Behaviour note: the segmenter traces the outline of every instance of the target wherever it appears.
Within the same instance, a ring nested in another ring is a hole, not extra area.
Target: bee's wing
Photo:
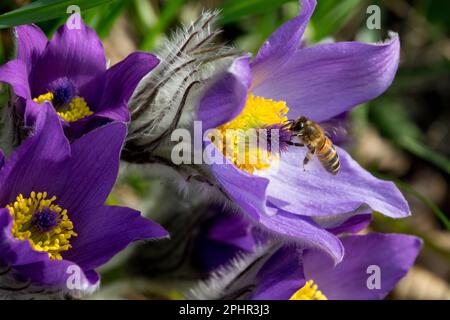
[[[343,117],[337,117],[339,118],[334,118],[324,122],[321,122],[320,125],[324,131],[325,135],[329,138],[335,143],[339,143],[344,142],[346,139],[347,141],[348,133],[347,119]]]

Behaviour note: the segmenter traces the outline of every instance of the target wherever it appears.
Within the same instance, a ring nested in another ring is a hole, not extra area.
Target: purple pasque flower
[[[164,165],[171,173],[175,170],[177,175],[184,174],[180,167],[174,168],[173,163],[169,159],[172,148],[175,144],[171,137],[176,129],[191,129],[193,116],[197,107],[198,96],[203,92],[206,83],[226,69],[234,59],[240,55],[236,50],[216,42],[218,35],[222,32],[216,27],[219,10],[214,11],[205,11],[194,21],[190,25],[177,29],[173,36],[164,43],[157,51],[157,55],[160,59],[161,63],[140,82],[129,103],[129,108],[131,115],[131,121],[128,128],[129,132],[121,159],[132,163]],[[161,169],[157,168],[158,174],[161,175]]]
[[[422,246],[422,240],[414,236],[399,234],[389,234],[372,233],[365,235],[344,236],[342,240],[346,253],[342,262],[335,267],[332,260],[316,251],[305,251],[302,256],[305,279],[309,282],[308,287],[313,281],[326,297],[333,300],[346,300],[353,299],[364,300],[385,298],[405,275],[412,266]],[[300,291],[290,299],[299,299],[305,292]],[[370,274],[376,276],[379,270],[380,279],[370,278]]]
[[[70,144],[64,133],[60,120],[50,104],[46,102],[40,107],[32,134],[12,154],[4,163],[0,171],[0,246],[0,283],[6,275],[13,275],[16,279],[29,281],[30,285],[60,290],[73,296],[92,291],[99,285],[99,276],[94,270],[104,264],[117,253],[136,240],[162,238],[167,237],[167,233],[161,226],[144,218],[136,211],[129,208],[103,205],[115,182],[118,173],[120,152],[126,135],[126,124],[118,122],[112,123],[96,128]],[[67,287],[67,281],[77,268],[76,288]],[[9,289],[2,286],[1,292]]]
[[[412,266],[422,246],[422,241],[417,237],[399,234],[389,234],[372,233],[365,235],[356,235],[346,236],[341,239],[346,253],[341,263],[334,265],[334,261],[319,251],[309,250],[297,250],[291,247],[283,247],[272,256],[259,271],[257,277],[262,280],[255,290],[252,298],[257,299],[330,300],[368,300],[383,299],[393,290],[395,286],[407,273]],[[281,273],[277,272],[280,260],[285,268],[300,268],[300,262],[304,273],[302,279],[291,277],[285,282]],[[276,290],[266,284],[277,283]],[[296,288],[295,281],[302,282],[301,286]]]
[[[198,234],[195,243],[193,254],[189,256],[193,257],[193,264],[197,266],[201,273],[208,273],[213,271],[220,267],[229,264],[236,256],[253,253],[257,250],[258,246],[264,244],[267,240],[266,236],[257,228],[242,217],[236,214],[231,214],[217,206],[212,205],[200,214],[210,217],[206,221],[198,225],[195,233]]]
[[[345,235],[341,239],[346,254],[337,266],[334,260],[322,251],[298,245],[286,245],[268,238],[264,239],[252,229],[250,225],[237,216],[227,215],[223,212],[208,223],[198,244],[197,260],[205,266],[212,274],[209,279],[200,283],[192,292],[192,297],[216,299],[220,298],[247,299],[314,300],[331,299],[335,300],[348,299],[383,299],[412,266],[422,245],[422,241],[416,237],[399,234],[385,234],[373,233],[365,235]],[[340,230],[348,234],[352,232],[351,228]]]
[[[215,205],[210,205],[202,214],[208,217],[199,227],[202,230],[194,232],[199,235],[196,241],[196,247],[194,255],[196,263],[203,272],[210,272],[229,263],[234,257],[255,253],[259,247],[263,246],[274,239],[271,233],[266,232],[251,220],[244,215],[234,214],[228,209],[222,208]],[[369,225],[372,219],[371,214],[358,214],[349,218],[335,227],[323,227],[322,233],[330,234],[337,237],[343,234],[355,234],[361,231]],[[307,242],[301,247],[310,246]]]
[[[14,101],[14,108],[11,112],[14,122],[19,121],[24,127],[32,127],[38,111],[42,106],[44,101],[50,102],[58,113],[67,135],[70,139],[78,137],[89,130],[112,120],[126,122],[130,119],[127,104],[139,81],[160,62],[153,54],[139,52],[130,54],[127,58],[108,69],[103,46],[95,31],[89,28],[81,20],[79,29],[71,29],[65,24],[58,29],[53,38],[49,41],[44,33],[35,25],[25,25],[16,27],[15,31],[17,42],[17,58],[0,67],[0,81],[10,84],[19,101]]]
[[[304,116],[319,124],[333,120],[357,105],[375,98],[384,92],[393,80],[398,66],[400,47],[397,35],[384,44],[369,44],[357,42],[345,42],[317,45],[310,47],[301,46],[302,36],[316,5],[315,0],[303,0],[301,4],[301,13],[275,31],[260,49],[253,61],[246,57],[237,58],[226,73],[211,85],[200,101],[198,119],[202,121],[204,131],[212,129],[227,138],[225,130],[259,130],[285,123],[289,120]],[[213,161],[209,168],[221,188],[246,214],[249,219],[273,234],[319,247],[331,254],[337,262],[342,258],[343,249],[338,239],[323,229],[338,226],[352,216],[374,210],[394,218],[406,217],[410,214],[407,202],[393,183],[377,179],[357,164],[344,149],[336,146],[340,161],[340,172],[334,176],[327,172],[315,156],[303,169],[302,164],[307,152],[305,147],[291,146],[274,159],[262,157],[262,161],[249,166],[245,163],[239,163],[220,147],[211,149],[212,141],[205,141],[206,146],[211,152],[210,159],[223,158],[218,163]],[[232,156],[240,151],[232,149]]]

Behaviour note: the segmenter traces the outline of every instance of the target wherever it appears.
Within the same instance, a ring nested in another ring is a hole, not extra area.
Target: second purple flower
[[[109,121],[128,122],[130,118],[127,103],[140,80],[160,62],[154,55],[147,53],[133,53],[124,60],[108,69],[103,46],[95,32],[81,22],[80,29],[69,29],[66,24],[59,28],[52,39],[48,41],[46,35],[37,27],[33,25],[20,26],[15,29],[17,44],[17,58],[0,67],[0,81],[11,85],[16,98],[10,111],[14,128],[17,133],[15,144],[19,144],[26,134],[22,127],[31,127],[35,121],[37,112],[44,102],[50,102],[57,112],[64,127],[67,136],[71,139],[78,137],[90,130]]]

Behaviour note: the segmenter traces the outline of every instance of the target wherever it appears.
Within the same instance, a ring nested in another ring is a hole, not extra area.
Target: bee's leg
[[[285,122],[281,128],[282,128],[284,129],[289,127],[293,124],[294,120],[290,119],[291,120],[288,120]]]
[[[297,143],[292,141],[286,141],[287,144],[293,146],[304,147],[305,145],[301,143]]]
[[[311,149],[309,149],[304,159],[303,163],[303,167],[304,171],[306,171],[305,167],[313,157],[315,152],[315,149],[313,148]]]

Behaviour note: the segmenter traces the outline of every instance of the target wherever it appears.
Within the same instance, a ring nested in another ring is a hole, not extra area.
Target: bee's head
[[[295,132],[297,136],[301,138],[304,141],[309,141],[314,139],[319,133],[317,128],[312,121],[307,119],[307,118],[303,116],[292,122],[290,129],[291,131]]]
[[[306,117],[302,116],[295,120],[294,120],[291,126],[291,130],[297,132],[297,134],[301,136],[304,135],[305,131],[305,128],[307,128],[307,123],[308,121]]]

